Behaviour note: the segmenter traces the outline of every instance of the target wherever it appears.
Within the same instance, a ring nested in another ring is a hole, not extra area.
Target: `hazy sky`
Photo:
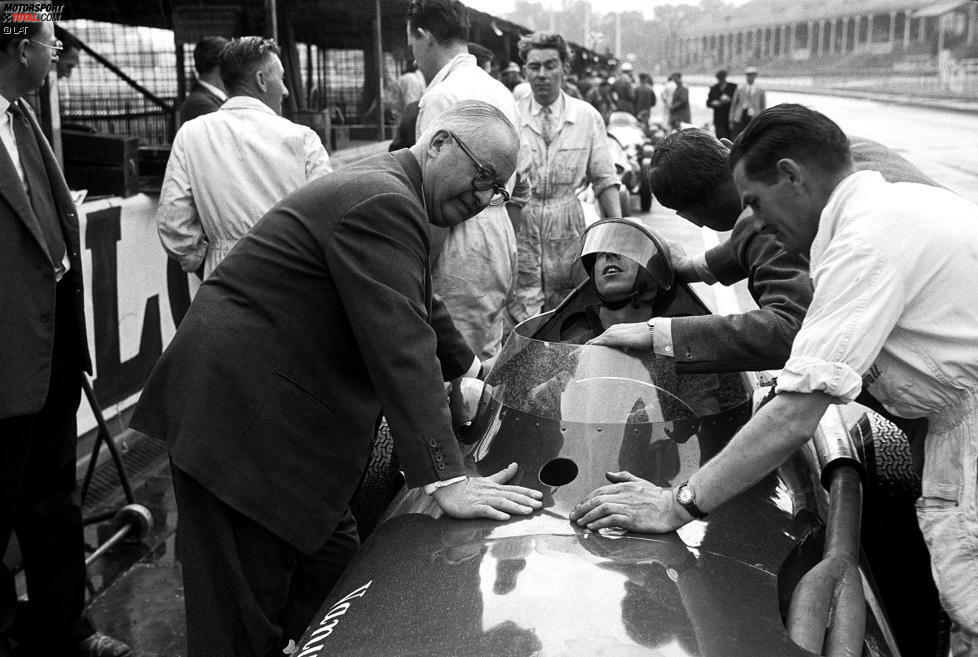
[[[591,4],[592,10],[598,13],[606,13],[616,11],[641,11],[647,18],[651,18],[656,5],[698,4],[698,0],[592,0]],[[514,0],[461,0],[467,5],[484,12],[496,15],[503,15],[513,10]],[[559,9],[563,4],[563,0],[535,0],[546,7],[553,7]],[[731,4],[740,6],[749,0],[727,0]]]

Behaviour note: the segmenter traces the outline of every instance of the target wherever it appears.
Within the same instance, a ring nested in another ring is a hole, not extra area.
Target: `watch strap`
[[[688,512],[692,516],[697,519],[703,519],[707,517],[707,513],[703,512],[695,503],[695,495],[692,488],[688,484],[688,480],[676,488],[675,497],[676,502]],[[688,495],[684,494],[688,490]]]

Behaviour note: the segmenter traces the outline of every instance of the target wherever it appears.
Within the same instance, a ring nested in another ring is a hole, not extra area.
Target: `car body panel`
[[[562,320],[595,300],[587,282],[557,309],[518,325],[488,377],[475,422],[461,439],[471,473],[489,475],[516,461],[520,468],[513,482],[543,492],[543,510],[503,522],[449,519],[422,490],[402,490],[300,639],[293,655],[448,656],[659,656],[788,657],[811,654],[790,641],[783,620],[794,582],[821,557],[817,474],[802,452],[745,492],[701,519],[667,535],[643,535],[616,530],[591,532],[569,521],[569,512],[585,494],[606,483],[605,472],[626,469],[662,486],[679,485],[725,445],[752,412],[752,388],[743,374],[670,377],[650,355],[556,341]],[[659,311],[685,315],[705,312],[702,304],[686,286],[678,284]],[[866,655],[889,655],[875,618],[869,624]]]

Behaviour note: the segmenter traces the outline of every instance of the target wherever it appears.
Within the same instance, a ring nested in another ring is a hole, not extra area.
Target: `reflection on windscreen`
[[[676,375],[672,359],[659,357],[649,352],[629,352],[605,347],[545,342],[514,334],[507,343],[487,381],[493,398],[507,407],[530,413],[542,418],[585,423],[658,423],[693,419],[716,414],[740,404],[748,398],[749,390],[740,374],[724,375],[704,374]]]

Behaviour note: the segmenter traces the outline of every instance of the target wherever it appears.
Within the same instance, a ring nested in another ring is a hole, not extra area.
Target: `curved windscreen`
[[[514,332],[487,379],[487,394],[504,406],[546,419],[568,422],[627,424],[669,422],[694,419],[717,414],[741,404],[750,397],[750,391],[741,374],[677,374],[672,360],[645,351],[639,352],[596,346],[539,341]]]

